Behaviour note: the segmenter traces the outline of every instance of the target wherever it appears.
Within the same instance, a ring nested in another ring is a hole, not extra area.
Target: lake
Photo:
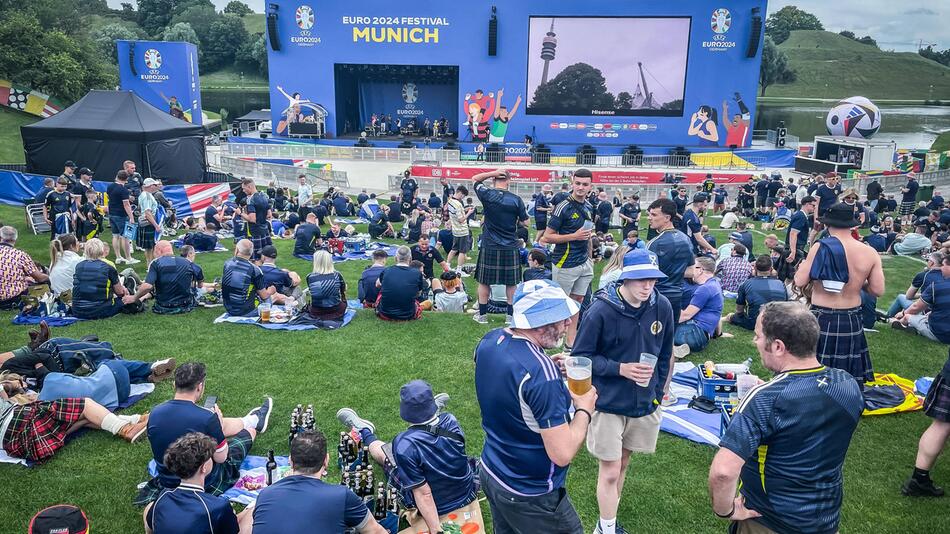
[[[929,148],[939,133],[950,130],[950,106],[918,106],[886,105],[880,107],[882,114],[882,127],[873,139],[896,141],[899,148]],[[754,129],[774,129],[780,121],[784,121],[791,134],[799,137],[802,142],[810,143],[815,135],[826,135],[825,117],[832,104],[788,103],[759,103]],[[202,92],[202,104],[204,109],[216,112],[223,108],[228,110],[229,118],[235,118],[253,110],[270,107],[268,92],[259,90],[211,90]]]
[[[898,148],[929,148],[939,133],[950,130],[950,106],[927,106],[885,105],[879,107],[882,114],[882,127],[873,139],[877,140],[896,141]],[[784,121],[791,134],[799,137],[802,142],[810,143],[815,135],[827,135],[825,120],[828,110],[833,106],[829,103],[818,104],[796,103],[770,103],[759,103],[754,129],[774,129],[780,121]]]

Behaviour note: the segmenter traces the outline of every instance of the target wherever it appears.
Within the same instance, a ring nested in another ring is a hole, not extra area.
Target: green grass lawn
[[[930,149],[931,151],[938,152],[942,152],[950,150],[950,131],[945,131],[940,134],[934,141]]]
[[[40,118],[21,112],[12,110],[5,107],[0,107],[0,163],[24,163],[25,159],[20,131],[20,126],[31,124]]]
[[[950,93],[950,68],[910,52],[885,52],[875,47],[849,39],[832,32],[801,30],[791,32],[789,39],[778,46],[788,55],[790,65],[797,73],[796,81],[789,84],[774,85],[767,88],[766,97],[839,98],[860,95],[873,99],[888,99],[945,100]]]
[[[396,324],[376,320],[371,311],[361,310],[352,324],[338,331],[275,332],[244,325],[211,325],[222,309],[199,309],[185,316],[157,316],[149,312],[55,329],[55,335],[75,337],[93,333],[110,342],[127,358],[151,361],[173,355],[181,361],[200,360],[208,365],[207,393],[216,395],[226,415],[242,416],[266,395],[274,396],[276,413],[270,430],[259,439],[252,452],[265,455],[268,448],[287,455],[287,414],[298,403],[314,405],[318,426],[331,436],[341,429],[334,416],[337,409],[349,405],[377,424],[378,434],[387,440],[406,426],[398,419],[399,385],[420,377],[452,396],[449,406],[468,435],[468,453],[477,455],[484,439],[473,384],[473,348],[489,328],[473,322],[468,314],[427,313],[420,321]],[[86,509],[96,533],[125,533],[141,531],[140,511],[130,504],[137,483],[144,481],[150,450],[146,443],[129,445],[103,432],[91,432],[68,445],[46,464],[32,469],[0,464],[0,532],[23,532],[32,513],[52,503],[72,502]],[[929,499],[910,500],[899,495],[899,488],[913,466],[918,438],[930,421],[922,412],[862,419],[852,443],[846,464],[842,532],[950,532],[946,502]],[[633,532],[703,533],[724,532],[727,526],[710,512],[706,483],[708,466],[716,450],[661,433],[656,454],[634,458],[619,509],[619,519]],[[947,357],[946,346],[885,328],[867,335],[876,369],[913,379],[936,374]],[[567,487],[587,529],[592,528],[598,515],[595,495],[596,461],[585,451],[579,453],[570,471]],[[756,354],[749,332],[730,327],[736,338],[715,340],[705,352],[690,356],[690,361],[740,362]],[[888,289],[878,306],[883,309],[923,265],[905,257],[884,259]],[[21,229],[20,245],[41,262],[48,262],[47,236],[33,236],[25,229],[21,209],[0,206],[0,220]],[[10,325],[11,312],[0,313],[0,351],[24,345],[28,328]],[[291,258],[292,240],[277,240],[278,264],[306,274],[309,263]],[[198,255],[207,277],[219,276],[228,253]],[[356,282],[367,261],[337,264],[355,297]],[[172,396],[172,385],[165,383],[134,409],[145,411]],[[933,471],[936,481],[950,484],[950,464],[945,460]],[[502,317],[492,317],[490,328],[503,327]],[[720,243],[726,241],[726,231],[713,231]],[[339,473],[331,468],[329,480],[338,480]],[[733,301],[726,301],[726,311],[733,310]],[[758,375],[767,374],[756,362]]]
[[[256,71],[252,69],[243,69],[233,66],[229,66],[213,72],[200,75],[201,87],[203,91],[223,88],[262,89],[268,89],[268,81]]]

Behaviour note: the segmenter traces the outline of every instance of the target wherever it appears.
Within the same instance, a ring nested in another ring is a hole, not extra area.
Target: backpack
[[[120,284],[125,287],[129,294],[134,295],[142,281],[132,268],[126,268],[120,273],[119,278]],[[136,314],[145,311],[145,304],[140,301],[136,301],[129,304],[125,304],[122,309],[122,313],[129,314]]]

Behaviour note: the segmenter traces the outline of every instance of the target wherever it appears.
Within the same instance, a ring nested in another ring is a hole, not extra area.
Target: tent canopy
[[[271,111],[268,109],[263,109],[261,110],[253,110],[242,116],[233,120],[240,121],[262,121],[271,120]]]
[[[94,170],[101,179],[106,179],[122,167],[122,162],[128,160],[135,161],[142,175],[161,178],[169,183],[193,183],[202,181],[205,167],[204,127],[180,120],[152,106],[130,91],[109,91],[93,90],[68,108],[42,121],[20,128],[29,172],[56,176],[62,172],[64,161],[70,160]]]

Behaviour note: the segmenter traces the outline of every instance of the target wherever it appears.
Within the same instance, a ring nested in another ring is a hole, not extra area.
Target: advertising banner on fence
[[[592,170],[594,184],[606,184],[617,185],[662,184],[666,173],[659,171],[640,170],[618,171]],[[459,167],[411,166],[411,174],[416,177],[427,178],[445,178],[453,180],[469,180],[479,173],[496,170],[493,168]],[[566,171],[539,169],[528,169],[513,168],[507,169],[512,180],[516,182],[526,182],[541,183],[566,181],[570,178]],[[718,184],[726,184],[745,183],[753,175],[749,173],[710,172],[714,181]],[[706,178],[707,172],[685,172],[675,174],[683,178],[679,183],[695,184],[702,183]]]

